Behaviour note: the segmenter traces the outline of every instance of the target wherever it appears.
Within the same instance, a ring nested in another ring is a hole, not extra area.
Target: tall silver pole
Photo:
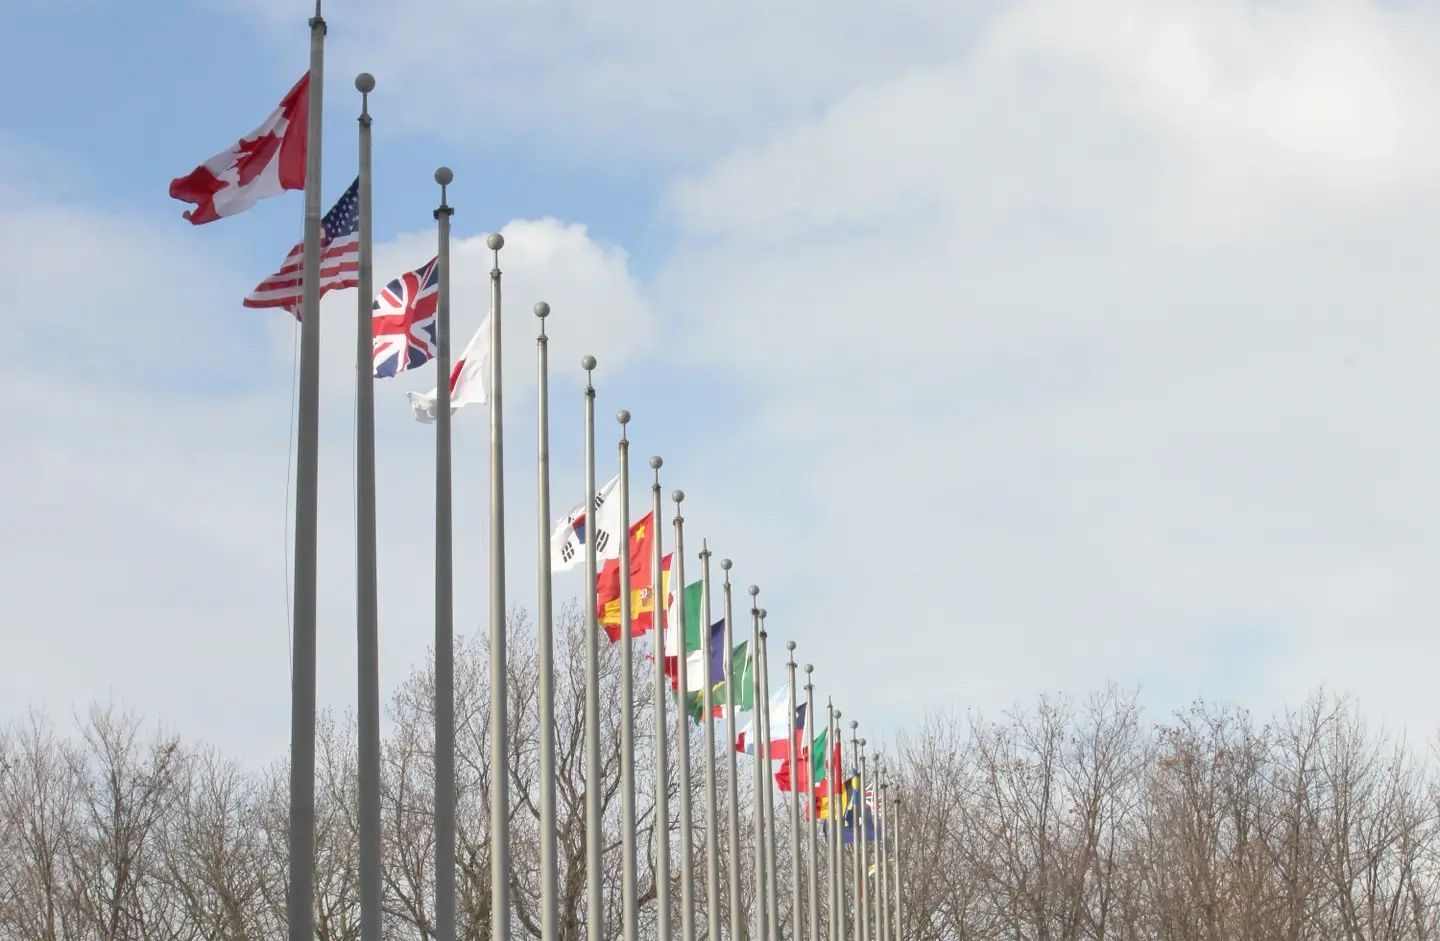
[[[318,449],[320,350],[319,307],[321,231],[321,196],[324,22],[318,0],[311,20],[303,260],[306,276],[303,283],[298,394],[294,563],[289,858],[287,908],[289,941],[312,941],[314,906],[316,651],[317,618]]]
[[[594,415],[595,395],[592,376],[597,360],[588,354],[581,361],[588,377],[585,395],[585,478],[587,526],[585,545],[585,589],[586,623],[585,651],[586,861],[587,941],[603,941],[603,926],[601,819],[601,768],[599,726],[599,686],[597,592],[597,555],[594,535],[596,529],[596,471]],[[628,543],[629,535],[628,531],[618,534],[621,540]]]
[[[841,830],[841,804],[844,764],[843,759],[826,774],[829,781],[829,796],[828,833],[829,837],[831,901],[830,924],[830,938],[834,941],[846,941],[843,844]],[[829,739],[834,742],[834,746],[827,745],[827,751],[833,748],[843,750],[841,739],[841,711],[833,708],[833,703],[830,710]]]
[[[852,933],[854,941],[861,941],[864,937],[861,902],[864,884],[861,857],[863,818],[863,791],[855,795],[855,799],[851,809],[851,820],[852,846],[851,851],[852,873]],[[852,760],[858,772],[860,764],[860,742],[857,731],[859,721],[851,720],[849,724],[851,729]]]
[[[763,709],[757,702],[758,714],[763,718],[764,734],[759,742],[764,802],[765,856],[767,918],[767,937],[773,941],[780,941],[780,931],[777,878],[773,764],[770,747],[773,736],[769,721],[770,692],[768,678],[767,633],[764,626],[767,611],[761,607],[759,614],[761,628],[759,634],[759,653],[761,669],[761,682],[764,690]]]
[[[677,709],[677,756],[679,776],[680,848],[681,883],[681,924],[683,941],[695,941],[692,814],[689,720],[684,707]],[[683,521],[680,505],[685,497],[683,491],[676,490],[670,495],[675,505],[674,529],[675,546],[672,564],[675,570],[675,591],[680,647],[676,654],[679,702],[684,703],[688,692],[686,626]]]
[[[508,688],[504,482],[503,469],[503,407],[501,271],[498,264],[498,253],[505,243],[501,233],[487,235],[487,246],[492,250],[490,336],[491,389],[489,399],[491,423],[490,486],[490,756],[491,778],[490,815],[492,941],[511,941],[510,881],[511,877],[510,834]]]
[[[859,811],[856,837],[859,843],[861,882],[860,902],[861,906],[861,928],[858,941],[871,941],[873,936],[871,930],[871,903],[868,879],[869,875],[869,864],[868,829],[866,825],[866,797],[868,785],[867,762],[865,751],[866,739],[862,737],[859,741],[859,771],[860,775],[859,788]]]
[[[736,749],[735,666],[733,659],[735,640],[733,617],[732,586],[728,576],[733,563],[727,558],[721,560],[721,567],[724,572],[723,598],[724,616],[724,679],[725,683],[726,751],[728,795],[727,805],[728,819],[727,837],[728,869],[729,936],[732,941],[740,941],[744,932],[741,915],[740,886],[738,781]]]
[[[654,815],[656,866],[656,941],[672,941],[670,889],[671,882],[669,792],[670,781],[666,721],[667,681],[664,663],[666,655],[664,621],[665,600],[663,589],[663,527],[661,523],[663,510],[659,472],[664,463],[660,456],[653,456],[649,462],[654,474],[652,488],[652,523],[653,531],[652,580],[651,585],[653,602],[654,698],[656,791]]]
[[[808,913],[809,941],[819,941],[819,879],[816,834],[814,781],[815,765],[818,756],[822,770],[825,764],[825,754],[815,755],[814,737],[811,733],[814,722],[814,686],[810,678],[814,668],[811,664],[805,664],[804,669],[807,678],[806,691],[807,708],[805,732],[810,758],[809,778],[805,782],[806,799],[809,803],[808,812],[804,817],[807,837]],[[828,734],[824,748],[829,749]]]
[[[450,219],[454,210],[446,203],[446,187],[454,180],[450,168],[442,167],[435,171],[434,179],[441,185],[441,205],[433,212],[439,228],[437,322],[436,522],[435,723],[436,941],[456,941],[456,810],[455,761],[452,498],[450,376],[450,266],[449,251]]]
[[[633,627],[630,532],[631,522],[629,503],[629,458],[627,429],[630,413],[622,408],[616,416],[621,428],[619,445],[619,504],[621,540],[619,565],[621,670],[620,681],[620,726],[622,877],[622,922],[625,941],[639,941],[638,898],[636,883],[636,812],[634,756]]]
[[[795,643],[792,639],[785,644],[788,652],[787,670],[790,719],[787,750],[791,781],[789,796],[789,807],[791,850],[791,941],[800,941],[802,934],[802,860],[799,794],[800,781],[799,766],[800,749],[794,722],[797,707],[798,687],[796,672],[797,666],[794,656]],[[805,735],[808,739],[808,728],[809,720],[807,715]]]
[[[753,659],[752,678],[753,726],[754,730],[753,793],[753,809],[755,852],[754,878],[755,888],[755,936],[758,941],[775,941],[766,928],[767,907],[765,812],[765,787],[763,752],[769,746],[765,739],[765,714],[769,708],[763,677],[763,662],[760,656],[760,610],[758,606],[759,587],[753,584],[747,589],[752,598],[752,627],[750,655]]]
[[[903,854],[901,840],[902,817],[904,800],[903,796],[897,796],[895,807],[895,833],[894,840],[895,862],[896,912],[896,935],[897,941],[903,941],[905,936],[904,919],[904,903]]]
[[[890,941],[890,920],[888,864],[886,845],[888,830],[884,796],[886,788],[886,767],[882,756],[877,755],[875,760],[877,781],[876,808],[877,825],[879,830],[876,848],[877,860],[877,872],[879,887],[879,907],[877,919],[877,928],[880,941]]]
[[[714,706],[711,646],[711,626],[712,610],[710,586],[710,553],[707,543],[702,540],[702,550],[700,554],[702,582],[701,618],[702,652],[702,690],[701,703],[703,711],[702,725],[704,745],[703,768],[705,790],[706,874],[708,941],[721,941],[721,919],[720,906],[718,824],[716,782]]]
[[[540,323],[537,345],[538,400],[537,405],[537,450],[538,498],[537,543],[539,683],[541,930],[541,941],[558,941],[558,858],[555,767],[553,589],[552,584],[548,382],[548,340],[545,333],[545,319],[551,311],[547,302],[535,303],[533,310]]]
[[[358,797],[360,941],[381,941],[383,876],[382,868],[380,723],[374,401],[373,358],[373,247],[371,119],[368,109],[368,95],[375,88],[375,79],[367,72],[355,78],[355,86],[362,96],[359,120],[359,170],[358,197],[359,257],[357,282],[356,401],[357,657],[358,677],[357,714],[358,747],[357,780]]]

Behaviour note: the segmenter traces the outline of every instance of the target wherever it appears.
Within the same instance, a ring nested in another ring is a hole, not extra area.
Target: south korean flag
[[[586,514],[583,500],[558,521],[552,536],[552,572],[559,573],[575,568],[584,559],[586,539],[594,538],[597,564],[619,557],[620,543],[616,535],[619,531],[619,503],[618,496],[619,476],[617,475],[597,492],[592,512]]]

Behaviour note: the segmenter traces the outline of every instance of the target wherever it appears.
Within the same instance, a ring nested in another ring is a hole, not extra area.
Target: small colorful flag
[[[320,297],[332,290],[357,287],[360,250],[358,230],[358,177],[323,218],[321,224]],[[284,308],[299,320],[303,296],[304,266],[304,244],[302,240],[292,248],[277,272],[266,278],[244,299],[243,306],[250,308]]]
[[[434,357],[436,350],[436,319],[438,300],[438,256],[421,268],[405,274],[389,283],[376,298],[372,306],[374,349],[374,378],[387,378],[424,364]]]
[[[454,365],[450,377],[450,410],[452,415],[459,408],[471,403],[484,404],[488,401],[486,384],[490,353],[490,320],[487,316]],[[438,385],[428,393],[408,392],[407,395],[417,420],[426,423],[434,423],[438,415]]]

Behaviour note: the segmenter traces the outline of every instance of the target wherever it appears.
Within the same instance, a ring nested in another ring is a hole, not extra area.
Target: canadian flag
[[[303,190],[305,185],[309,76],[308,71],[286,95],[279,106],[260,127],[184,176],[173,180],[168,188],[171,197],[196,206],[184,212],[184,218],[197,226],[248,210],[261,199],[279,195],[287,190]]]
[[[490,351],[490,320],[488,315],[452,368],[450,380],[450,402],[452,416],[456,409],[472,402],[484,405],[487,401],[487,394],[485,373],[489,363]],[[438,385],[428,393],[407,392],[407,395],[418,421],[429,423],[436,422],[438,415]]]

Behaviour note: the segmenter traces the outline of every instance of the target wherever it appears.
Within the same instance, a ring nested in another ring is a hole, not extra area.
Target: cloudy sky
[[[687,531],[761,586],[774,637],[795,639],[821,690],[880,734],[946,705],[994,710],[1049,692],[1137,684],[1156,713],[1204,696],[1272,712],[1323,684],[1358,695],[1371,718],[1428,740],[1436,727],[1440,605],[1440,380],[1433,247],[1440,224],[1440,14],[1424,3],[1347,0],[1072,0],[675,4],[648,1],[332,0],[326,69],[324,201],[328,207],[355,175],[356,72],[374,72],[377,281],[421,265],[434,251],[435,167],[455,169],[455,328],[462,343],[484,315],[488,231],[504,231],[510,599],[528,605],[534,595],[534,301],[551,303],[555,509],[581,499],[582,354],[596,355],[602,480],[614,465],[615,409],[629,408],[636,457],[665,456],[665,486],[685,488]],[[239,301],[301,235],[302,198],[295,192],[204,228],[184,223],[167,183],[257,125],[307,67],[306,0],[21,0],[1,10],[0,269],[12,291],[0,319],[10,364],[1,374],[0,720],[36,704],[60,715],[106,695],[255,760],[283,755],[288,737],[287,518],[295,328],[282,313],[244,310]],[[411,419],[403,391],[434,385],[428,369],[377,386],[383,684],[389,688],[425,659],[433,627],[433,431]],[[323,304],[320,700],[343,710],[354,702],[352,418],[354,291]],[[486,616],[486,419],[479,409],[456,416],[457,622],[469,632]],[[581,591],[573,574],[556,583],[562,599]]]

